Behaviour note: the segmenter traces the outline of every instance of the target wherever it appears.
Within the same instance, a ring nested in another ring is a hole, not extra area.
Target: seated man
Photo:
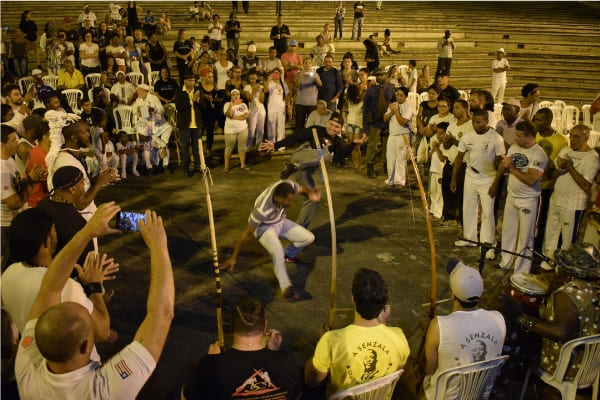
[[[483,281],[477,270],[467,266],[458,260],[448,262],[450,288],[454,300],[451,315],[434,317],[427,330],[424,348],[424,355],[425,359],[423,388],[427,399],[433,399],[436,379],[443,372],[453,367],[472,363],[497,357],[501,355],[506,332],[506,327],[503,316],[497,311],[484,310],[479,307],[480,297],[483,291]],[[456,398],[457,387],[450,387],[446,398]]]
[[[61,303],[61,292],[67,281],[69,273],[86,243],[94,237],[118,232],[107,225],[120,209],[113,201],[100,206],[86,225],[53,260],[46,273],[28,318],[19,347],[15,364],[15,374],[21,399],[60,398],[110,398],[130,399],[135,398],[153,371],[164,346],[174,312],[174,284],[165,231],[161,219],[154,212],[146,211],[146,222],[140,222],[141,234],[150,251],[150,289],[148,294],[147,313],[134,337],[134,341],[102,365],[98,362],[89,360],[95,338],[88,311],[79,304],[71,302]],[[100,258],[96,257],[89,267],[94,271],[90,275],[93,286],[87,284],[92,294],[102,290],[98,283],[104,274]]]
[[[118,100],[119,104],[129,105],[132,103],[134,95],[136,91],[135,86],[129,82],[126,81],[125,76],[125,72],[119,70],[116,74],[118,81],[112,87],[110,93],[115,96]]]
[[[313,358],[308,360],[305,366],[305,383],[312,387],[318,386],[329,375],[330,381],[326,391],[327,397],[338,391],[388,375],[404,367],[410,353],[410,349],[403,331],[397,327],[388,327],[377,318],[383,312],[388,300],[387,286],[381,275],[376,271],[361,267],[354,276],[352,286],[352,300],[355,306],[354,323],[344,328],[326,332],[319,340]]]
[[[249,399],[269,398],[286,399],[299,399],[301,392],[301,375],[294,356],[288,352],[279,350],[282,340],[281,333],[272,329],[267,332],[267,325],[264,308],[259,300],[251,297],[244,297],[234,305],[232,318],[233,348],[222,353],[218,341],[210,345],[206,356],[201,359],[192,376],[183,387],[180,399],[222,399],[238,397]],[[265,338],[265,333],[269,338],[268,342]]]
[[[333,112],[327,108],[327,102],[324,100],[318,100],[317,103],[316,109],[310,113],[307,119],[306,123],[306,127],[319,126],[326,127],[329,120]]]
[[[71,60],[67,58],[63,63],[63,69],[59,71],[58,75],[58,79],[57,90],[60,91],[67,89],[78,89],[82,90],[86,87],[84,79],[81,71],[77,70]]]

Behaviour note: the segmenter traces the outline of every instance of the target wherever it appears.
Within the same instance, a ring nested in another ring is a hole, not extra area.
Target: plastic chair
[[[548,101],[541,101],[539,104],[539,109],[546,108],[550,108],[555,105],[554,102]]]
[[[458,91],[460,95],[460,99],[467,101],[469,100],[469,93],[466,91],[462,90],[458,90]]]
[[[561,100],[555,100],[554,105],[559,107],[563,109],[564,110],[566,106],[567,106],[565,102]]]
[[[497,121],[499,121],[503,119],[502,112],[503,105],[499,103],[495,103],[497,104],[494,104],[494,115]]]
[[[135,86],[139,86],[138,85],[143,83],[144,79],[143,74],[138,72],[130,72],[126,74],[126,79]]]
[[[564,131],[563,120],[563,114],[562,110],[563,110],[561,106],[554,105],[550,107],[550,109],[553,114],[553,119],[551,125],[551,127],[557,131],[562,133]]]
[[[590,111],[591,105],[589,104],[587,104],[582,106],[583,120],[583,124],[587,126],[591,129],[592,127],[591,119],[591,115]]]
[[[416,117],[420,103],[419,102],[420,98],[419,94],[418,94],[414,92],[410,92],[408,93],[408,97],[407,99],[409,103],[413,107],[414,111],[412,122],[413,127],[416,126]]]
[[[74,113],[79,114],[81,111],[79,104],[80,101],[83,97],[83,93],[81,90],[77,89],[66,89],[62,91],[62,93],[66,98],[69,105],[70,106]]]
[[[89,89],[101,86],[102,84],[101,77],[103,76],[99,73],[91,73],[85,76],[85,80],[86,84]]]
[[[31,76],[25,76],[27,77],[23,77],[18,80],[19,87],[23,95],[26,94],[29,89],[33,84],[33,77]]]
[[[139,143],[139,138],[137,133],[134,129],[135,124],[136,120],[136,114],[133,107],[124,105],[120,105],[113,110],[113,114],[115,121],[117,131],[125,131],[129,135],[135,135],[135,143]]]
[[[545,383],[560,391],[563,400],[574,400],[578,389],[586,388],[593,385],[593,394],[592,398],[598,398],[600,367],[600,334],[574,339],[564,344],[561,350],[555,372],[551,375],[545,372],[541,372],[540,377]],[[577,347],[584,354],[576,376],[571,382],[564,379],[569,367],[572,355]]]
[[[489,396],[495,381],[500,372],[501,367],[510,356],[501,356],[496,358],[452,368],[440,374],[434,384],[435,386],[434,400],[441,400],[445,399],[448,389],[457,386],[458,396],[455,398],[463,400],[486,400]]]
[[[328,400],[341,400],[345,399],[362,400],[382,400],[390,397],[400,377],[404,370],[400,369],[388,375],[353,387],[336,392]]]
[[[420,99],[419,104],[423,102],[423,101],[427,101],[429,100],[429,96],[427,91],[420,93]]]
[[[150,77],[151,86],[155,86],[154,85],[160,78],[160,71],[151,71],[150,76]]]
[[[53,87],[51,88],[56,89],[58,82],[58,77],[53,75],[50,75],[42,77],[42,81],[48,86]]]
[[[566,106],[563,111],[563,123],[565,130],[565,132],[569,132],[575,125],[579,124],[579,120],[580,112],[578,108],[574,106]]]

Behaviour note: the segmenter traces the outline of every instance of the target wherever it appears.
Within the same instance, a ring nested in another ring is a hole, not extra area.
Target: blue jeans
[[[273,269],[281,290],[283,291],[292,285],[285,266],[285,257],[295,257],[301,252],[303,248],[310,244],[314,241],[314,234],[303,227],[285,218],[283,221],[273,225],[262,225],[258,227],[255,234],[261,244],[271,256],[273,261]],[[285,238],[291,242],[284,251],[279,238]]]
[[[341,19],[335,19],[334,22],[335,22],[334,35],[334,40],[337,36],[338,30],[339,32],[339,38],[342,39],[342,32],[343,20]]]
[[[360,17],[362,18],[354,18],[352,33],[352,38],[360,39],[363,25],[364,17]]]

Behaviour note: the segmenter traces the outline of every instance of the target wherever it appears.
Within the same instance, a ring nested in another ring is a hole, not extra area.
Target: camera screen
[[[140,232],[139,228],[138,221],[143,220],[145,223],[145,218],[146,218],[144,213],[139,213],[133,212],[121,211],[117,216],[117,228],[124,231],[129,231]]]

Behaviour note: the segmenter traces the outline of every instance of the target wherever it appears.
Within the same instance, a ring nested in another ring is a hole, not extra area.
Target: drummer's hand
[[[515,321],[524,313],[523,305],[516,299],[505,294],[502,294],[501,296],[504,307],[504,313],[510,320]]]

